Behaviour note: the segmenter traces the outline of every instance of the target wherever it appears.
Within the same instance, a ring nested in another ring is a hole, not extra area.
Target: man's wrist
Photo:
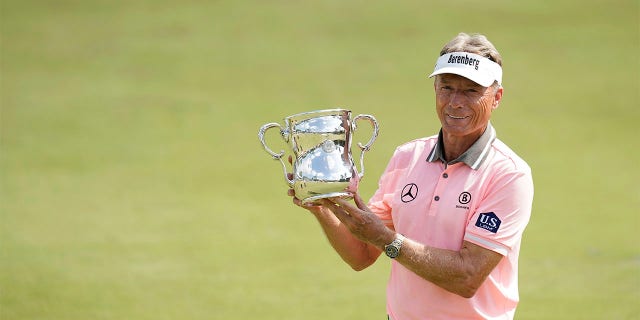
[[[398,257],[402,248],[402,246],[406,238],[401,234],[396,232],[394,240],[392,241],[388,244],[384,246],[384,251],[387,256],[392,259],[394,259]]]

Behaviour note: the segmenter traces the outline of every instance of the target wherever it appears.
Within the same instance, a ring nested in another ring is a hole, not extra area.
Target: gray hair
[[[482,34],[472,34],[460,33],[446,44],[442,49],[439,56],[453,52],[465,52],[477,54],[487,58],[502,66],[502,60],[501,56],[493,44]]]

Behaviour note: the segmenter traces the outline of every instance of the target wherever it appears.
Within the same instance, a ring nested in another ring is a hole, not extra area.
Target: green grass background
[[[385,258],[361,273],[352,272],[333,252],[313,218],[290,204],[279,165],[263,151],[256,136],[259,126],[298,112],[341,106],[376,116],[381,126],[380,137],[366,157],[367,173],[360,190],[368,199],[396,144],[438,132],[431,79],[426,79],[442,45],[460,31],[486,33],[504,56],[505,97],[492,120],[500,138],[527,160],[533,169],[536,189],[532,220],[524,236],[520,261],[521,302],[516,319],[637,319],[640,309],[639,165],[640,77],[640,11],[638,1],[374,1],[154,1],[4,0],[0,4],[0,319],[385,319],[385,288],[389,267]],[[268,134],[273,150],[281,147],[277,134]],[[365,125],[357,139],[369,139]]]

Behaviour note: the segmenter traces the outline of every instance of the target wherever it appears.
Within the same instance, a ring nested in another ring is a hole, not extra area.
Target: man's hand
[[[362,241],[374,245],[382,250],[386,244],[391,243],[395,237],[395,232],[384,225],[384,224],[375,214],[370,211],[357,192],[354,196],[354,201],[355,205],[344,199],[336,197],[336,198],[323,199],[320,203],[325,207],[329,208],[333,213],[347,228],[353,235]]]
[[[298,206],[308,210],[317,218],[327,238],[332,246],[345,262],[346,262],[356,271],[363,270],[375,262],[381,252],[377,245],[373,245],[361,239],[372,238],[377,239],[378,235],[373,231],[381,227],[388,230],[374,214],[363,210],[367,208],[360,197],[356,196],[358,207],[356,207],[344,200],[339,198],[330,200],[324,199],[317,201],[321,205],[311,204],[303,204],[301,200],[295,198],[295,191],[289,188],[288,195],[293,197],[293,203]],[[358,210],[363,212],[351,214],[344,208],[350,208],[347,210]]]

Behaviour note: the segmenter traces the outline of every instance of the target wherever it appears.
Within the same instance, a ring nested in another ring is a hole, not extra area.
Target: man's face
[[[464,77],[453,74],[443,74],[437,76],[434,85],[436,97],[436,108],[442,127],[444,133],[455,136],[469,136],[475,139],[481,135],[486,126],[489,121],[492,111],[497,108],[503,93],[502,87],[484,87]]]

